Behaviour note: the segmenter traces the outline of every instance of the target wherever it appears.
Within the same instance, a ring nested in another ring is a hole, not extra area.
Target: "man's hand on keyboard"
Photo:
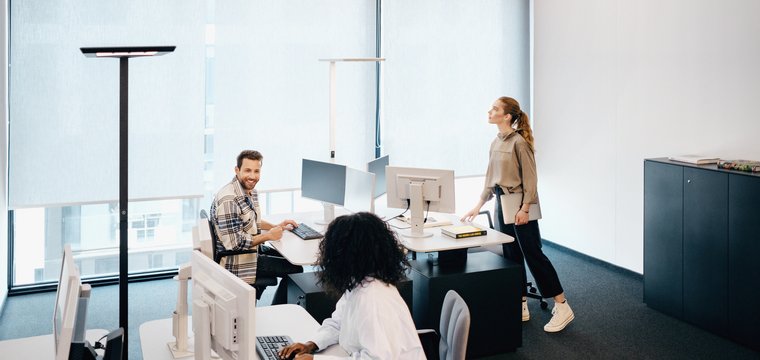
[[[286,230],[290,230],[296,227],[298,227],[298,223],[291,219],[287,219],[278,224],[278,226],[279,226]]]

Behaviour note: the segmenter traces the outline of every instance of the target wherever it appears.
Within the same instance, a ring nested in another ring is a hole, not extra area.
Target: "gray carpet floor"
[[[529,300],[531,320],[523,324],[523,346],[513,353],[493,356],[486,359],[754,359],[760,359],[759,353],[648,308],[642,301],[643,284],[640,276],[626,272],[548,244],[544,250],[556,267],[576,318],[562,333],[548,334],[543,331],[543,326],[551,317],[550,311],[541,309],[537,300]],[[171,279],[129,284],[129,359],[142,359],[138,331],[139,325],[147,321],[170,317],[175,306],[177,283]],[[55,292],[9,297],[0,318],[0,340],[47,334],[52,332],[52,314]],[[87,328],[115,329],[118,325],[118,286],[94,287],[89,306]],[[261,304],[270,304],[275,287],[270,287],[262,295]]]

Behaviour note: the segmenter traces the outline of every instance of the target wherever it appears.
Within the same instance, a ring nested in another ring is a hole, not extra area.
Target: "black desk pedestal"
[[[471,323],[468,341],[467,358],[479,357],[514,351],[522,345],[521,312],[521,293],[523,285],[520,274],[520,265],[490,252],[470,253],[465,263],[460,265],[433,265],[426,259],[414,260],[410,262],[412,267],[411,275],[413,288],[414,308],[412,312],[417,328],[439,329],[441,307],[447,290],[454,290],[461,295],[468,305],[471,316]]]
[[[338,298],[333,297],[326,293],[317,283],[318,280],[315,272],[307,272],[303,273],[289,274],[288,293],[287,302],[290,304],[296,304],[304,308],[320,325],[324,319],[331,317],[336,305]],[[413,298],[411,281],[407,279],[400,282],[397,289],[409,308],[411,313],[412,308]]]

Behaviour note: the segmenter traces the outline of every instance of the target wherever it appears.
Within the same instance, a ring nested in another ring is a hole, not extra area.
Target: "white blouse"
[[[359,286],[343,294],[330,318],[324,320],[318,332],[317,337],[313,342],[321,349],[337,343],[350,354],[347,358],[358,359],[426,359],[409,310],[399,293],[396,287],[371,278],[366,278]],[[317,353],[314,359],[339,359],[340,357],[321,355]]]

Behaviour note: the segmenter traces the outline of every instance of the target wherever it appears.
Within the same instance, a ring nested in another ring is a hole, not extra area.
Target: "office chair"
[[[203,219],[208,219],[208,223],[211,236],[212,244],[213,260],[217,263],[219,263],[223,257],[234,255],[250,254],[256,252],[252,249],[244,250],[227,250],[223,245],[219,239],[212,221],[209,217],[205,209],[200,209],[200,217]],[[256,297],[258,301],[267,286],[277,285],[277,277],[270,277],[256,276],[255,283],[251,285],[256,289]]]
[[[544,310],[548,308],[548,303],[544,300],[542,296],[537,293],[537,288],[533,286],[532,282],[528,281],[525,286],[526,286],[528,290],[527,297],[539,300],[540,306]],[[489,228],[494,229],[492,218],[489,210],[484,210],[479,212],[479,215],[484,215],[487,217]],[[501,246],[495,247],[487,247],[486,249],[499,255],[503,256],[503,250]]]
[[[418,330],[418,334],[422,343],[425,354],[428,359],[453,360],[462,360],[466,358],[467,343],[469,334],[470,322],[470,314],[468,306],[461,296],[455,290],[449,290],[445,295],[442,307],[439,326],[440,336],[431,329],[426,329]],[[439,351],[435,351],[435,340],[438,340],[437,345]]]

